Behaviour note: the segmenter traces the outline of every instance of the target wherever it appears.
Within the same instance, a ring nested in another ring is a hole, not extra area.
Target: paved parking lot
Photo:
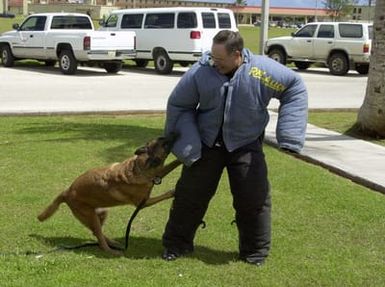
[[[116,75],[109,75],[102,69],[80,67],[77,74],[72,76],[62,75],[58,67],[33,66],[24,65],[11,68],[0,67],[0,113],[32,113],[67,112],[114,111],[121,111],[164,110],[170,93],[186,69],[181,67],[170,75],[157,75],[153,69],[142,69],[134,68],[124,69]],[[365,95],[367,77],[352,73],[344,77],[331,76],[326,69],[311,69],[305,72],[300,72],[304,79],[309,92],[309,108],[360,108]],[[278,105],[278,101],[272,101],[270,107],[275,109]]]

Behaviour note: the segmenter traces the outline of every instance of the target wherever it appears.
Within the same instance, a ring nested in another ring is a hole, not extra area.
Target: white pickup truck
[[[136,46],[135,32],[129,31],[95,31],[91,19],[88,15],[76,13],[42,13],[40,14],[34,14],[26,18],[21,25],[16,24],[12,25],[15,30],[3,33],[0,37],[0,54],[3,65],[7,67],[13,67],[15,60],[28,59],[33,59],[44,61],[46,65],[53,66],[59,59],[59,67],[63,74],[76,74],[78,63],[92,64],[96,63],[105,68],[108,73],[116,73],[122,68],[122,60],[135,57],[135,44]]]

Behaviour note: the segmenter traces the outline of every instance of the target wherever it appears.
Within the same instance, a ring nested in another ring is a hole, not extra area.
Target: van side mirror
[[[15,23],[12,25],[12,28],[15,30],[19,30],[20,27],[19,24]]]
[[[100,19],[99,21],[99,25],[103,27],[105,27],[105,23],[106,24],[104,19]]]
[[[293,38],[295,36],[295,32],[292,32],[291,35]]]

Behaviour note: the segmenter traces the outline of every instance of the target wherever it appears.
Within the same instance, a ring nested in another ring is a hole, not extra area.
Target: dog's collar
[[[158,176],[155,176],[152,180],[152,181],[154,185],[158,185],[162,183],[162,178]]]

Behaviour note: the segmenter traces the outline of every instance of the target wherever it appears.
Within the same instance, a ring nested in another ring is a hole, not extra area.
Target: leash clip
[[[160,185],[162,182],[162,178],[158,176],[155,176],[152,181],[154,184],[155,185]]]

